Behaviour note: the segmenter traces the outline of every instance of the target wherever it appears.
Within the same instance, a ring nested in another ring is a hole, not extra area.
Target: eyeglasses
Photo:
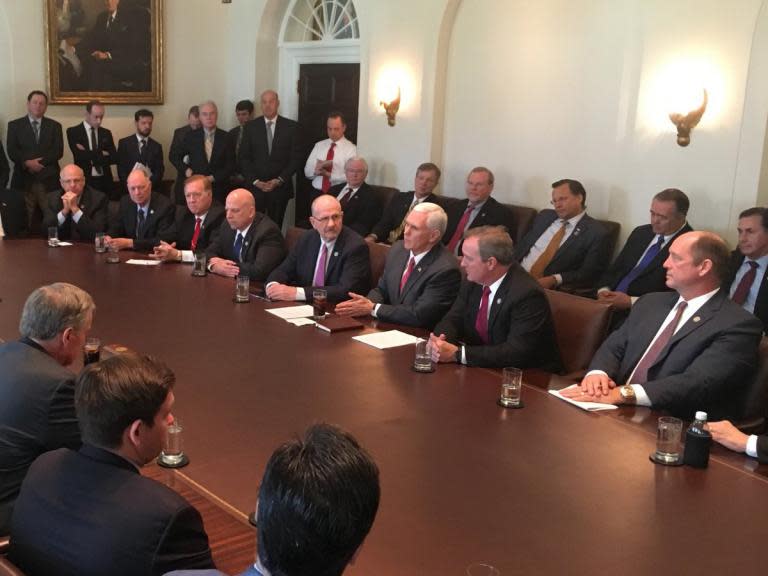
[[[83,178],[78,178],[76,179],[62,179],[60,180],[61,184],[65,185],[79,183],[83,182],[86,180]]]
[[[336,213],[325,217],[321,218],[312,217],[314,221],[318,222],[319,224],[326,225],[330,219],[332,222],[341,221],[343,213]]]

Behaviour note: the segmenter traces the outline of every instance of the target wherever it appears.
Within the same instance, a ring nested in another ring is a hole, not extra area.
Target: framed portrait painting
[[[95,99],[108,103],[163,104],[163,0],[46,0],[46,40],[50,103],[83,103]]]

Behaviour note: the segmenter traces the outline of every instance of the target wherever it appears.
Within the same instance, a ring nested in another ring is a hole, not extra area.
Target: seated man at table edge
[[[0,404],[0,444],[3,448],[0,452],[0,535],[8,535],[13,506],[28,468],[39,455],[47,451],[63,447],[76,448],[80,446],[80,432],[75,411],[75,389],[74,374],[67,368],[79,358],[93,319],[94,301],[88,293],[71,284],[56,283],[38,288],[31,293],[24,305],[19,326],[21,339],[0,345],[0,390],[3,400]]]
[[[731,301],[720,285],[727,272],[729,253],[726,243],[714,233],[693,231],[682,235],[673,242],[664,266],[667,271],[667,285],[676,292],[652,293],[641,297],[632,307],[629,317],[598,349],[580,386],[562,392],[572,399],[616,404],[634,404],[666,410],[677,416],[690,417],[698,410],[706,411],[712,419],[741,416],[746,388],[756,368],[758,347],[762,334],[762,322]]]
[[[84,442],[79,451],[60,449],[39,457],[32,466],[23,485],[12,520],[9,558],[27,574],[76,574],[86,576],[145,574],[159,576],[173,569],[192,568],[215,568],[200,513],[176,492],[161,483],[141,475],[140,468],[155,459],[161,451],[168,426],[173,422],[174,387],[175,377],[167,366],[149,357],[129,353],[114,356],[87,366],[78,378],[75,402]]]
[[[468,229],[463,236],[463,255],[461,266],[466,272],[467,278],[450,310],[435,328],[430,340],[434,360],[441,362],[457,362],[468,366],[538,368],[557,373],[562,369],[547,296],[535,280],[515,261],[513,242],[504,226],[481,226]]]
[[[58,238],[65,241],[74,240],[93,241],[96,233],[105,232],[107,223],[108,199],[105,193],[86,185],[86,178],[81,168],[74,164],[68,164],[62,168],[60,175],[61,191],[48,192],[46,208],[43,215],[43,224],[45,228],[58,227]]]
[[[312,301],[313,288],[325,288],[329,302],[337,302],[347,299],[349,292],[362,292],[370,288],[370,265],[368,244],[353,230],[343,225],[343,213],[339,201],[331,195],[324,194],[316,198],[312,203],[310,220],[313,230],[304,233],[286,259],[269,276],[266,283],[266,295],[273,300],[300,301]]]
[[[220,204],[213,202],[212,185],[209,179],[202,175],[193,175],[185,181],[184,190],[187,210],[178,210],[175,225],[177,241],[171,244],[161,241],[159,245],[155,246],[150,258],[173,262],[194,262],[194,252],[205,250],[211,242],[213,235],[217,233],[224,219],[225,210]]]
[[[728,420],[710,422],[708,425],[714,440],[729,449],[737,452],[746,453],[749,457],[757,458],[760,464],[768,464],[768,435],[765,434],[759,435],[752,434],[748,435],[742,432]]]
[[[119,250],[131,250],[143,252],[149,252],[162,241],[174,242],[176,233],[174,224],[175,210],[174,205],[162,194],[152,191],[152,185],[147,173],[140,169],[132,170],[127,179],[128,194],[120,199],[119,213],[114,221],[110,223],[108,236],[106,238],[108,245]]]
[[[248,190],[241,188],[234,190],[227,195],[225,208],[226,217],[206,251],[209,259],[208,270],[213,273],[229,277],[235,277],[239,275],[248,275],[251,280],[264,281],[286,256],[286,248],[284,239],[276,224],[264,214],[256,211],[254,197]]]
[[[372,315],[381,321],[431,329],[450,308],[459,289],[461,276],[457,260],[440,241],[447,225],[447,215],[440,206],[427,202],[416,204],[406,217],[404,239],[395,243],[387,255],[385,267],[378,284],[366,297],[352,292],[349,300],[342,302],[336,306],[335,313],[344,316],[357,316]]]

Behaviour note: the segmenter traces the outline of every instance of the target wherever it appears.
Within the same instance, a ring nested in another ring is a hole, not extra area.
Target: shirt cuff
[[[562,276],[559,274],[554,274],[553,277],[554,277],[556,282],[556,286],[558,286],[562,285]]]
[[[652,405],[651,401],[641,384],[631,384],[636,396],[636,405],[641,406],[647,407],[651,407]]]
[[[307,300],[306,295],[304,288],[298,287],[296,287],[295,301],[305,301]]]
[[[66,218],[63,214],[62,211],[59,211],[57,215],[57,219],[59,226],[63,225],[65,222]]]
[[[180,251],[181,255],[181,262],[187,263],[191,263],[194,262],[194,252],[190,250],[182,250]]]
[[[746,454],[752,457],[757,458],[758,456],[757,451],[757,447],[758,435],[750,435],[748,438],[746,448]]]
[[[460,345],[461,355],[461,362],[462,366],[467,364],[466,353],[466,347],[462,345],[461,347]]]
[[[631,296],[630,298],[631,306],[635,304],[639,297],[637,296]]]
[[[606,286],[603,286],[597,290],[597,294],[599,294],[603,292],[606,292],[610,291],[610,287]]]
[[[381,305],[379,302],[377,305],[376,303],[371,313],[371,315],[375,318],[377,318],[378,311]]]
[[[82,218],[83,214],[82,210],[78,210],[76,214],[73,214],[72,218],[75,223],[78,223],[81,218]]]

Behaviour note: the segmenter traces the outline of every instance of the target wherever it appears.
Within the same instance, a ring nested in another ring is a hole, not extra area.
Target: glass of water
[[[102,232],[97,232],[94,238],[94,245],[96,253],[103,253],[106,251],[105,234]]]
[[[192,276],[206,276],[207,272],[207,257],[205,252],[196,252],[194,255],[194,260],[193,267]]]
[[[173,423],[168,428],[160,458],[163,464],[171,466],[178,466],[184,460],[183,443],[183,428],[178,419],[174,419]]]
[[[433,372],[435,369],[432,357],[432,347],[430,341],[427,339],[418,339],[415,344],[415,354],[413,366],[413,369],[418,372]]]
[[[48,245],[51,247],[56,247],[59,245],[58,232],[58,228],[54,226],[48,228]]]
[[[683,424],[680,419],[672,417],[660,417],[658,421],[656,450],[653,456],[654,461],[663,464],[677,464],[680,460],[680,443]]]
[[[248,275],[238,275],[236,281],[236,288],[235,301],[238,303],[245,303],[249,302],[250,298],[249,291],[249,284],[250,280]]]
[[[507,367],[503,369],[502,380],[501,395],[499,399],[499,404],[505,407],[511,407],[516,408],[521,406],[522,378],[523,370],[513,367]]]

